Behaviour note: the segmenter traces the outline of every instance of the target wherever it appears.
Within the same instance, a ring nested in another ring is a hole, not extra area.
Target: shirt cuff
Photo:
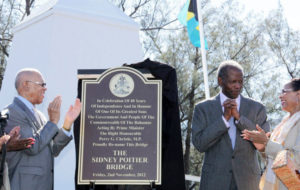
[[[62,129],[66,136],[71,137],[72,135],[71,129],[70,131],[68,131],[63,128]]]
[[[222,118],[227,128],[230,128],[230,124],[229,123],[224,117],[223,115]]]

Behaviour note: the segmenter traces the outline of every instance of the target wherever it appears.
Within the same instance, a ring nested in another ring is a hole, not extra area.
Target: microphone
[[[4,135],[4,128],[5,128],[7,124],[7,120],[9,119],[9,110],[7,109],[5,109],[1,111],[0,114],[0,124],[1,128],[0,132],[1,136]]]
[[[9,119],[9,110],[7,109],[5,109],[1,111],[0,114],[0,121]]]

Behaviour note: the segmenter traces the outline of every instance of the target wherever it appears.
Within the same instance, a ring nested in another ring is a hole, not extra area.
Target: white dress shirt
[[[232,117],[227,121],[224,117],[223,115],[222,118],[227,128],[229,128],[228,133],[231,140],[232,146],[233,150],[234,149],[236,137],[236,127],[234,123],[234,118]],[[225,100],[229,99],[228,97],[221,92],[220,95],[220,99],[223,112],[224,114],[224,108],[223,104]],[[237,109],[239,112],[240,104],[240,94],[235,100],[237,104]]]

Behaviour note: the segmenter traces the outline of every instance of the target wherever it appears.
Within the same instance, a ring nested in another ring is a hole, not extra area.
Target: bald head
[[[30,68],[26,68],[19,71],[16,76],[15,83],[15,87],[19,95],[23,97],[33,104],[33,105],[42,103],[44,96],[45,92],[47,89],[45,86],[44,80],[41,73],[38,70]]]
[[[18,92],[19,95],[20,93],[20,92],[24,86],[24,83],[27,81],[31,81],[33,77],[34,78],[38,76],[41,76],[42,78],[42,74],[36,69],[30,68],[25,68],[23,69],[22,69],[17,73],[15,81],[15,87]]]

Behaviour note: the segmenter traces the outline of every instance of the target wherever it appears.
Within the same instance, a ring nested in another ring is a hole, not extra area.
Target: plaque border
[[[161,168],[162,156],[162,98],[162,80],[149,80],[145,77],[146,75],[135,69],[130,67],[117,67],[115,68],[109,69],[98,75],[91,74],[95,80],[92,80],[89,74],[82,75],[78,75],[81,80],[82,78],[82,89],[81,96],[82,106],[80,126],[80,133],[81,133],[79,141],[78,167],[78,175],[77,184],[80,185],[93,183],[96,184],[109,184],[107,185],[118,184],[147,185],[154,183],[160,186],[161,182],[161,177],[162,177],[161,173],[162,167]],[[86,84],[99,84],[106,76],[110,74],[119,71],[125,71],[133,73],[139,77],[145,84],[153,84],[157,85],[157,95],[158,99],[157,104],[157,147],[156,146],[157,154],[157,158],[156,156],[157,161],[156,174],[157,178],[151,181],[147,180],[136,180],[138,179],[132,180],[86,180],[82,179],[83,167],[83,154],[84,150],[83,146],[85,129],[84,131],[85,115],[86,93]],[[99,77],[95,79],[96,76],[100,76]]]

